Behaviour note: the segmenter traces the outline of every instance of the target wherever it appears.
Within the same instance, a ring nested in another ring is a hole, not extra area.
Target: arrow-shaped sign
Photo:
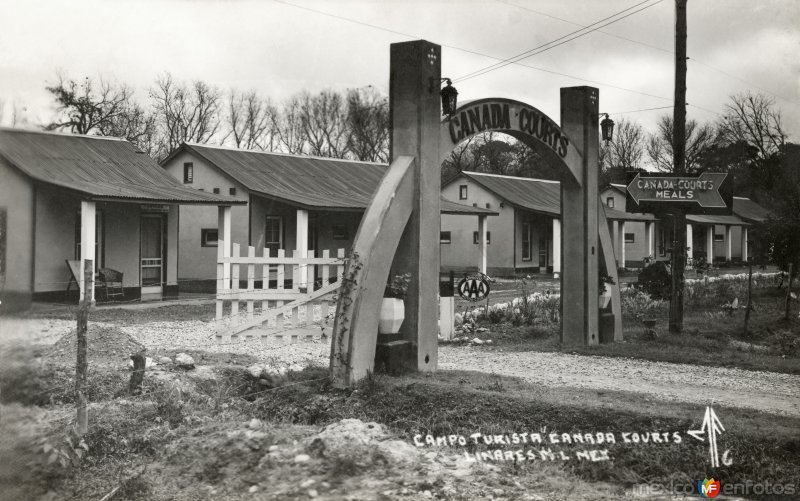
[[[689,430],[687,433],[702,442],[705,441],[704,434],[707,435],[709,443],[709,450],[712,467],[719,467],[719,459],[717,445],[717,435],[721,433],[725,430],[721,422],[715,413],[712,407],[707,405],[701,429],[699,430]]]
[[[728,174],[724,173],[703,173],[699,176],[647,176],[643,177],[637,173],[633,180],[628,184],[627,189],[637,205],[641,202],[685,202],[696,203],[705,208],[723,208],[727,207],[719,189]]]

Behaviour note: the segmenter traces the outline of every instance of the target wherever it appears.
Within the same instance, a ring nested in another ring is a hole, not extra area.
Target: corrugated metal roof
[[[560,215],[560,182],[554,181],[464,171],[462,174],[502,198],[507,202],[518,207],[537,212],[553,215]]]
[[[761,222],[767,220],[771,216],[771,212],[748,198],[740,197],[733,197],[733,212],[745,221],[754,222]]]
[[[648,213],[630,213],[617,210],[603,205],[607,219],[613,220],[636,221],[655,221],[656,219],[655,215]]]
[[[256,194],[312,209],[343,209],[362,210],[366,208],[388,168],[386,164],[236,149],[190,143],[186,143],[161,163],[166,163],[180,151],[188,151],[201,157]],[[467,206],[442,199],[441,212],[449,214],[474,214],[497,215],[497,212],[481,208]]]
[[[217,204],[240,204],[245,202],[188,188],[179,183],[146,154],[137,151],[132,144],[122,139],[0,128],[0,156],[23,173],[37,181],[85,193],[89,198],[131,200],[154,202]]]
[[[692,223],[705,224],[732,225],[747,226],[750,224],[735,215],[706,215],[694,214],[692,215],[686,215],[686,220]]]

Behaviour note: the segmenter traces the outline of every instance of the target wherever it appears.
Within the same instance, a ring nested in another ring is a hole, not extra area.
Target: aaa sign
[[[459,295],[464,299],[471,301],[478,301],[486,297],[490,291],[490,285],[483,277],[477,276],[467,276],[459,281],[457,288]]]

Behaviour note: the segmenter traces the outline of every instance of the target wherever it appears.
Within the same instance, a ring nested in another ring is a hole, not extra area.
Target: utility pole
[[[676,0],[675,55],[674,114],[673,121],[673,149],[674,175],[682,175],[686,173],[685,154],[686,94],[686,84],[687,62],[686,52],[687,42],[687,0]],[[686,215],[682,209],[676,209],[673,214],[673,240],[671,293],[669,327],[669,331],[673,333],[681,333],[683,328],[683,305],[685,280],[684,275],[686,260]]]

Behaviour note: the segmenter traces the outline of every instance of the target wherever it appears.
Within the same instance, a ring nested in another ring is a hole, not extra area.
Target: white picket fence
[[[217,342],[226,343],[260,339],[262,343],[288,343],[320,338],[326,326],[332,326],[335,309],[332,295],[341,285],[345,262],[345,249],[337,249],[335,257],[330,256],[330,250],[323,250],[320,257],[314,257],[314,251],[309,250],[305,258],[295,249],[289,257],[283,249],[278,250],[276,256],[270,256],[270,250],[265,248],[262,256],[256,257],[254,247],[248,246],[246,256],[241,256],[241,246],[233,243],[230,256],[224,256],[224,241],[219,241],[220,249],[217,268],[216,319]],[[245,289],[240,286],[246,279]]]

